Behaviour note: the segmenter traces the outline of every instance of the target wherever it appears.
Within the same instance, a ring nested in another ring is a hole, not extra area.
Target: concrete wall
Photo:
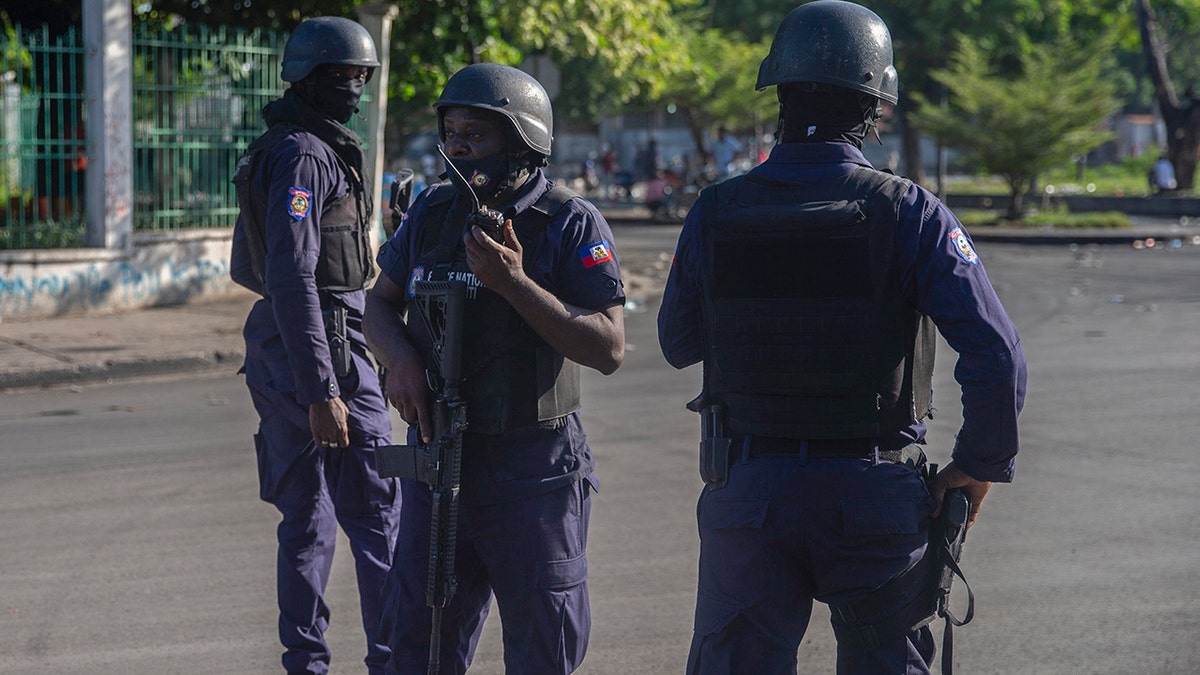
[[[38,318],[70,313],[94,313],[189,302],[203,296],[213,296],[233,291],[236,287],[228,275],[232,229],[156,234],[136,234],[131,252],[91,249],[4,252],[0,257],[0,320],[12,318]]]

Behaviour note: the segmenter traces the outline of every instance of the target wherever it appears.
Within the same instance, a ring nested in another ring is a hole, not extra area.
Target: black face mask
[[[876,105],[875,101],[855,92],[805,91],[794,87],[780,88],[782,142],[788,143],[825,142],[842,142],[849,143],[861,149],[865,138],[874,124]]]
[[[340,74],[330,72],[314,73],[312,78],[311,101],[314,108],[323,114],[343,124],[347,123],[356,111],[365,87],[365,81],[352,77],[348,78]]]
[[[472,191],[481,203],[486,203],[510,187],[508,158],[505,153],[498,153],[481,159],[468,159],[462,158],[449,160],[453,167],[447,167],[447,173],[455,187],[465,194]]]

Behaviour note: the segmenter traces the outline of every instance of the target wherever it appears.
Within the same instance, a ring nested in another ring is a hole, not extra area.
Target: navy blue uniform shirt
[[[317,137],[300,129],[284,136],[261,155],[257,176],[269,176],[269,184],[263,185],[257,177],[251,179],[252,198],[266,202],[264,229],[266,239],[265,288],[260,287],[252,272],[245,242],[235,236],[231,261],[231,275],[236,282],[265,296],[251,308],[244,330],[248,357],[266,362],[276,380],[289,377],[299,403],[306,406],[342,396],[342,385],[334,374],[314,275],[320,253],[320,217],[326,205],[350,192],[351,187],[332,149]],[[366,291],[348,292],[331,292],[348,310],[347,336],[361,356],[368,352],[361,328]],[[350,426],[372,437],[389,438],[391,428],[378,425],[379,415],[359,414],[354,398],[343,398],[350,412]],[[361,359],[355,359],[355,377],[374,377]],[[287,387],[277,381],[276,387]]]
[[[465,434],[460,495],[466,503],[494,503],[554,490],[591,474],[594,464],[578,412],[569,415],[562,429],[533,429],[496,435]],[[589,201],[573,198],[560,209],[545,227],[545,240],[537,260],[524,265],[532,280],[566,303],[593,310],[624,304],[625,299],[612,233],[605,219]],[[383,246],[377,258],[381,269],[399,288],[407,288],[413,271],[418,228],[441,225],[425,218],[429,197],[437,190],[454,190],[448,183],[430,187],[418,197],[390,241]],[[527,210],[554,184],[537,169],[508,206],[498,209],[508,217]],[[465,214],[466,199],[456,195],[449,212]],[[601,242],[609,255],[598,262],[592,253]],[[409,443],[415,442],[415,432],[409,428]],[[465,248],[460,244],[457,255],[464,255]],[[522,242],[528,252],[529,242]]]
[[[1011,482],[1019,446],[1017,419],[1023,405],[1026,382],[1026,365],[1018,334],[989,283],[982,263],[960,221],[933,194],[914,184],[901,201],[895,251],[897,276],[894,281],[916,309],[933,319],[946,342],[960,355],[953,375],[962,387],[963,423],[952,455],[957,467],[978,481]],[[678,369],[703,361],[704,320],[701,309],[701,276],[700,217],[698,206],[689,213],[681,233],[658,317],[660,346],[667,361]],[[751,175],[774,182],[819,184],[845,174],[860,166],[871,166],[858,148],[845,143],[777,144],[767,161],[752,170]],[[913,441],[923,442],[926,428],[920,421],[902,433]]]

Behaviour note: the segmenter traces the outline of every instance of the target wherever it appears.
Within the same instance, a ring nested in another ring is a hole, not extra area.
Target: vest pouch
[[[539,424],[553,421],[580,409],[580,365],[565,358],[547,345],[542,345],[537,348],[536,358],[537,364],[537,396],[538,404],[537,417]]]
[[[357,201],[351,191],[328,206],[322,215],[320,228],[321,252],[317,265],[316,274],[317,285],[321,290],[342,291],[353,291],[362,289],[369,277],[364,263],[365,242],[361,241],[364,230],[358,226]]]

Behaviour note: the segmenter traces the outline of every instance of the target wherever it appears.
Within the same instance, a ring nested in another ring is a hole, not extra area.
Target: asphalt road
[[[1126,246],[1084,247],[985,244],[978,247],[998,290],[1020,330],[1031,370],[1016,483],[994,487],[965,549],[964,566],[977,600],[975,622],[955,633],[956,667],[965,674],[1187,673],[1200,667],[1200,485],[1200,455],[1192,447],[1200,427],[1200,247],[1138,251]],[[231,373],[6,393],[0,399],[0,672],[25,675],[90,673],[265,673],[278,671],[273,590],[275,511],[258,500],[250,437],[256,423],[241,380]],[[654,295],[629,307],[627,363],[613,377],[585,376],[585,422],[601,471],[589,550],[594,625],[591,648],[580,674],[633,675],[682,672],[691,627],[697,546],[694,519],[697,421],[682,405],[698,391],[699,370],[673,371],[657,352]],[[331,584],[333,673],[364,673],[351,561],[343,538]],[[960,420],[951,353],[944,345],[935,376],[938,414],[931,426],[930,455],[943,464]],[[801,672],[833,672],[833,643],[824,612],[818,609],[799,656]],[[653,251],[674,233],[655,227],[618,229],[618,246]],[[490,619],[473,673],[502,673],[497,619]]]

